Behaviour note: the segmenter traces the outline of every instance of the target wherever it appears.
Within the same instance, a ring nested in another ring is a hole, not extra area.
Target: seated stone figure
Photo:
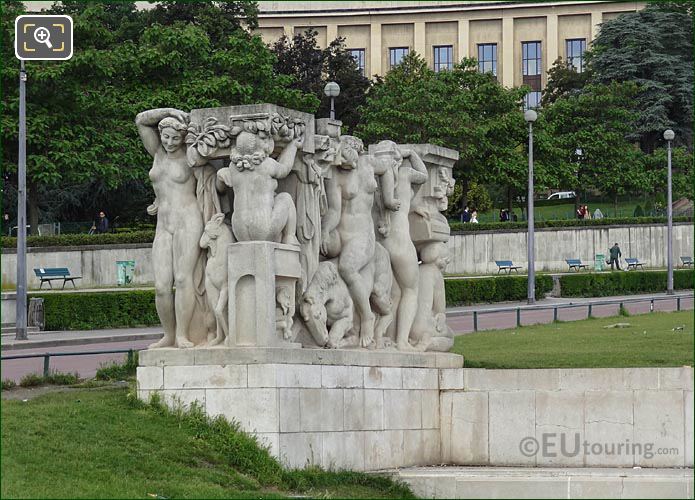
[[[291,171],[298,147],[302,146],[302,138],[295,139],[287,145],[276,161],[270,155],[274,149],[274,140],[269,137],[263,137],[248,131],[241,131],[236,139],[236,143],[230,155],[231,162],[230,166],[219,170],[217,174],[220,180],[234,190],[234,208],[232,216],[232,229],[237,241],[271,241],[299,245],[296,235],[296,211],[294,202],[288,193],[275,193],[278,186],[277,180],[286,177]]]
[[[446,303],[443,273],[449,261],[449,250],[444,242],[432,242],[423,247],[420,252],[421,262],[419,269],[418,307],[414,323],[411,330],[410,339],[417,350],[426,351],[448,351],[453,345],[453,333],[446,323]]]

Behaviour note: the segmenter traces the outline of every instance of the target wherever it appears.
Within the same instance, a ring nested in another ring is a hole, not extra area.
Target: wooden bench
[[[631,268],[636,270],[638,266],[642,268],[643,270],[643,265],[644,263],[639,261],[637,258],[625,258],[625,262],[626,262],[628,266],[627,269],[630,270]]]
[[[510,274],[512,270],[515,270],[518,274],[518,269],[522,268],[519,266],[514,266],[512,261],[510,260],[498,260],[500,261],[495,261],[495,262],[498,267],[498,275],[501,271],[505,270]]]
[[[588,265],[582,263],[580,259],[565,259],[570,271],[574,269],[578,272],[583,268],[584,268],[588,269]]]
[[[681,256],[680,259],[682,263],[682,267],[692,267],[693,265],[693,261],[692,257],[685,256]]]
[[[34,268],[35,276],[41,280],[40,290],[45,282],[47,281],[52,290],[52,285],[51,281],[56,280],[63,280],[63,284],[62,288],[64,289],[65,285],[69,280],[72,283],[74,288],[76,288],[74,281],[76,279],[83,279],[79,276],[71,276],[68,268]]]

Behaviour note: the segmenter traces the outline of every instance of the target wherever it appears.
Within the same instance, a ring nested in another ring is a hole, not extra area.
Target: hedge
[[[561,297],[597,297],[657,292],[662,292],[666,290],[667,275],[665,271],[644,272],[636,271],[629,272],[597,273],[563,275],[560,277]],[[693,289],[693,270],[674,270],[674,289]]]
[[[122,233],[86,234],[65,234],[50,236],[27,236],[27,247],[52,247],[75,246],[104,245],[141,243],[152,243],[155,232],[152,230],[142,230]],[[17,242],[15,237],[2,236],[2,248],[16,248]]]
[[[527,278],[523,276],[501,276],[497,277],[462,279],[445,279],[446,301],[449,307],[476,303],[526,300],[527,296]],[[539,274],[536,278],[536,296],[541,298],[553,289],[553,281],[551,276]]]
[[[160,322],[154,305],[154,290],[128,290],[130,291],[81,293],[80,292],[31,294],[31,297],[39,297],[44,299],[45,329],[50,330],[82,330],[160,325]]]
[[[580,219],[553,220],[545,221],[537,221],[533,224],[536,229],[551,228],[584,227],[614,225],[666,224],[667,221],[665,217],[629,217],[627,218]],[[463,223],[450,220],[449,224],[452,232],[487,231],[502,230],[524,230],[528,227],[526,222],[499,222],[477,223]],[[693,222],[693,217],[674,217],[673,222]]]

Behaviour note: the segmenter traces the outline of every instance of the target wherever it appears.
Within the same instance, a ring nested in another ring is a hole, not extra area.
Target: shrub
[[[543,221],[536,221],[534,225],[536,229],[550,228],[561,228],[614,225],[664,224],[666,224],[666,218],[662,217],[633,217],[629,218],[578,219],[555,220]],[[452,232],[486,231],[503,230],[510,230],[515,231],[524,230],[528,227],[526,222],[493,222],[474,224],[451,221],[449,223]],[[693,217],[674,217],[673,222],[692,222]]]
[[[46,376],[34,373],[25,375],[18,384],[22,387],[32,387],[44,385],[71,385],[76,384],[79,380],[77,373],[72,374],[59,372],[53,372]]]
[[[144,243],[152,243],[154,236],[154,230],[142,230],[138,231],[97,234],[92,235],[86,234],[66,234],[50,236],[27,236],[27,247],[52,247],[75,246],[106,245]],[[15,237],[10,237],[2,236],[2,248],[16,248],[17,243]]]
[[[135,375],[137,370],[138,362],[138,352],[134,350],[132,356],[126,356],[125,362],[121,364],[117,363],[111,363],[101,367],[97,370],[95,378],[98,380],[124,380]]]
[[[523,300],[527,298],[527,278],[522,276],[501,276],[497,277],[456,279],[445,279],[446,301],[448,306],[456,306],[475,303],[512,301]],[[540,275],[536,277],[536,297],[542,297],[553,289],[552,276]]]
[[[15,381],[10,379],[6,379],[1,381],[1,390],[6,390],[13,389],[17,385]]]
[[[154,290],[129,290],[131,291],[80,293],[31,294],[32,297],[40,297],[44,299],[45,328],[49,330],[67,330],[98,329],[122,327],[150,326],[161,324],[154,305]]]
[[[644,217],[644,212],[641,206],[638,203],[635,208],[633,214],[634,217]]]
[[[566,275],[560,276],[561,293],[562,297],[595,297],[657,292],[663,292],[666,288],[666,271],[644,272],[632,271],[630,272],[602,273],[598,274],[593,273]],[[693,288],[693,270],[674,270],[674,289],[686,289]]]

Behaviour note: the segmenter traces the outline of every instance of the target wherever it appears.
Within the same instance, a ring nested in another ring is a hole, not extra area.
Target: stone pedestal
[[[292,343],[275,330],[278,317],[276,309],[276,297],[279,289],[284,287],[289,296],[289,302],[294,305],[296,284],[301,274],[301,269],[299,256],[300,250],[298,246],[261,241],[232,243],[228,248],[229,334],[226,344],[230,347],[250,346],[299,347],[299,344]]]
[[[256,435],[287,467],[303,467],[310,464],[337,469],[370,470],[440,463],[440,369],[462,367],[462,356],[446,353],[404,353],[388,351],[258,348],[247,348],[175,349],[155,349],[141,352],[137,377],[139,398],[146,400],[156,390],[169,405],[199,403],[210,416],[220,415],[239,422],[242,429]]]

